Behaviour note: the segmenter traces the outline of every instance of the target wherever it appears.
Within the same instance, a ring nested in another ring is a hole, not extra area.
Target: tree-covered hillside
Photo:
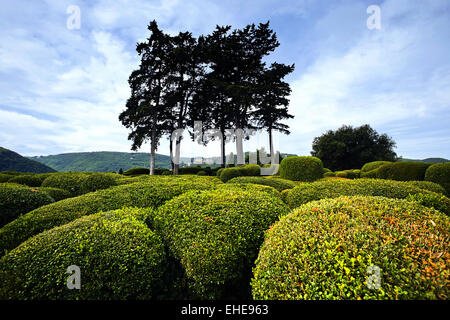
[[[0,171],[7,171],[28,172],[39,173],[56,172],[53,168],[39,162],[26,158],[15,152],[4,148],[0,147]]]
[[[91,152],[69,153],[45,156],[37,156],[29,158],[52,167],[59,171],[79,171],[102,172],[109,172],[113,171],[117,172],[121,167],[125,172],[125,170],[136,167],[149,167],[150,153],[133,153],[100,151],[102,152]],[[170,168],[170,157],[165,155],[156,154],[156,160],[155,167],[164,168]]]

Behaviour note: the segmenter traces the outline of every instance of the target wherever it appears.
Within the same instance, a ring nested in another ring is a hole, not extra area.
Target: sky
[[[275,134],[275,147],[283,153],[310,155],[312,139],[329,130],[335,130],[344,125],[358,126],[369,123],[379,134],[386,133],[397,143],[396,153],[405,158],[450,157],[450,0],[349,0],[345,1],[313,0],[254,0],[238,1],[162,0],[100,0],[96,1],[64,0],[45,1],[1,0],[0,21],[0,145],[26,156],[92,151],[130,151],[131,143],[127,138],[129,131],[117,120],[130,94],[127,78],[139,65],[139,57],[135,51],[136,43],[149,38],[148,23],[154,18],[164,31],[173,34],[190,30],[194,36],[210,34],[217,25],[230,25],[234,28],[269,21],[281,45],[266,61],[290,64],[295,63],[295,71],[286,78],[292,89],[289,110],[296,117],[286,122],[290,127],[291,135]],[[181,155],[187,157],[220,155],[219,143],[211,143],[206,148],[184,139],[181,148]],[[244,143],[244,151],[268,146],[267,134],[259,133]],[[168,140],[163,138],[157,152],[169,155]],[[381,19],[375,20],[373,11],[366,12],[370,5],[378,6]],[[379,21],[380,28],[370,28],[372,21]],[[227,153],[236,150],[231,142],[227,147]],[[150,152],[148,143],[139,151]]]

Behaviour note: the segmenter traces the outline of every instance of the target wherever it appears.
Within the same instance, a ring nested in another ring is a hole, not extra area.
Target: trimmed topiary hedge
[[[446,190],[440,185],[436,183],[429,181],[408,181],[407,183],[414,186],[425,190],[432,191],[438,193],[442,193],[440,194],[446,195]]]
[[[227,182],[228,184],[239,183],[248,183],[264,185],[270,186],[281,192],[282,191],[286,189],[290,189],[296,187],[294,186],[298,186],[293,182],[289,180],[273,178],[259,177],[237,177],[232,179]]]
[[[157,210],[154,221],[156,231],[163,239],[171,256],[179,261],[184,269],[187,283],[195,298],[245,298],[249,296],[250,290],[248,286],[251,274],[251,270],[264,236],[264,231],[280,216],[290,211],[280,198],[268,196],[267,193],[222,188],[218,190],[199,192],[190,192],[180,196],[168,202]]]
[[[374,161],[367,163],[361,168],[361,172],[368,172],[376,169],[385,164],[389,164],[393,162],[390,161]]]
[[[8,182],[20,184],[25,185],[31,187],[40,187],[45,179],[51,175],[51,173],[45,173],[43,174],[29,174],[13,176]]]
[[[357,169],[352,169],[350,170],[336,171],[335,174],[336,177],[351,179],[356,179],[360,177],[361,170]]]
[[[376,179],[377,177],[377,175],[378,169],[376,169],[366,172],[361,172],[360,174],[360,178],[371,178]]]
[[[450,199],[442,194],[433,192],[423,193],[409,194],[406,198],[406,200],[414,202],[430,208],[433,208],[449,216],[450,216]]]
[[[21,215],[40,207],[54,202],[54,199],[45,192],[40,192],[39,190],[17,184],[5,183],[0,183],[0,227],[1,227],[14,220]]]
[[[147,174],[147,176],[150,172],[151,171],[147,168],[132,168],[123,172],[123,175],[127,176],[136,175],[142,175]]]
[[[280,177],[284,179],[292,180],[297,181],[306,181],[308,182],[317,180],[323,177],[323,165],[321,160],[315,157],[306,157],[304,156],[300,157],[294,156],[290,156],[292,157],[287,157],[282,160],[279,168],[280,172]]]
[[[271,186],[251,183],[224,183],[226,184],[221,184],[217,185],[215,189],[222,190],[237,190],[235,189],[253,192],[264,192],[276,197],[281,197],[281,193]]]
[[[445,188],[447,195],[450,195],[450,162],[446,163],[439,163],[431,165],[426,171],[425,178],[426,181],[429,181],[434,182],[439,184],[443,187]]]
[[[226,168],[221,168],[219,169],[218,169],[216,173],[216,178],[217,176],[220,180],[220,178],[222,171]]]
[[[336,177],[336,173],[334,172],[325,172],[323,175],[323,177]]]
[[[379,197],[342,197],[308,203],[283,217],[267,232],[265,241],[257,259],[252,282],[253,299],[289,300],[306,299],[440,299],[447,300],[450,294],[448,283],[450,272],[448,267],[450,226],[449,218],[438,211],[403,200],[398,200]],[[379,282],[374,282],[378,275]],[[372,286],[369,290],[368,283]]]
[[[133,184],[122,185],[72,198],[66,199],[53,204],[47,205],[32,211],[11,222],[0,229],[0,255],[6,250],[11,250],[30,237],[44,231],[70,222],[83,216],[92,214],[102,211],[112,210],[121,208],[125,206],[146,207],[158,207],[174,197],[191,190],[206,190],[214,188],[218,179],[207,177],[170,179],[172,177],[158,176],[154,176],[153,178]]]
[[[291,190],[286,199],[291,208],[295,208],[311,201],[327,198],[335,198],[341,196],[352,196],[356,195],[375,196],[383,196],[389,198],[405,199],[410,194],[416,194],[420,193],[429,194],[433,192],[424,190],[404,182],[373,179],[357,179],[355,180],[324,180],[308,184],[300,185]]]
[[[59,201],[72,197],[72,195],[66,190],[55,188],[42,187],[38,187],[33,189],[46,193],[53,198],[55,202]]]
[[[15,176],[7,174],[0,173],[0,183],[3,183],[7,182]]]
[[[202,170],[201,170],[197,172],[197,175],[200,176],[207,176],[208,174],[206,171]]]
[[[44,187],[60,188],[68,191],[74,196],[82,194],[81,187],[83,181],[89,177],[90,173],[80,172],[66,172],[62,173],[60,172],[58,173],[54,173],[49,176],[42,182],[41,186]]]
[[[229,168],[225,168],[221,173],[220,178],[222,182],[226,182],[231,179],[237,177],[243,176],[243,174],[239,167],[231,167]]]
[[[381,166],[377,169],[377,178],[381,179],[385,179],[401,181],[420,181],[424,180],[426,170],[431,165],[430,163],[412,162],[394,162],[396,163],[385,164]]]
[[[150,299],[155,297],[160,287],[160,280],[164,270],[165,258],[164,248],[160,238],[151,231],[143,222],[138,220],[135,216],[141,214],[139,209],[125,209],[91,215],[37,235],[10,252],[0,260],[0,299],[65,299],[99,299],[104,300],[115,299]],[[66,269],[73,265],[79,266],[81,275],[81,290],[69,290],[66,285],[69,274]]]
[[[99,190],[104,189],[117,185],[119,180],[121,176],[116,174],[108,173],[95,173],[90,175],[81,182],[80,189],[80,193],[83,194]]]

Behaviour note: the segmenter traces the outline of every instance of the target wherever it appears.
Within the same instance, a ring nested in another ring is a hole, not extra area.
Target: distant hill
[[[39,162],[62,172],[73,171],[108,172],[118,172],[121,167],[124,171],[131,168],[140,167],[149,168],[150,157],[150,153],[137,153],[117,152],[101,151],[99,152],[91,152],[69,153],[45,156],[39,156],[29,157],[29,159]],[[191,162],[194,166],[202,163],[212,167],[219,166],[220,162],[220,157],[212,157],[208,158],[200,157],[194,158],[180,157],[181,167]],[[156,155],[155,167],[164,168],[171,168],[170,156],[158,154]],[[287,154],[283,154],[285,157]]]
[[[53,168],[39,162],[26,158],[15,152],[4,148],[0,147],[0,171],[4,171],[8,170],[10,171],[39,173],[56,172]]]
[[[412,159],[402,158],[397,161],[403,161],[416,162],[433,163],[441,163],[450,162],[450,160],[443,158],[427,158],[422,160],[416,159]]]
[[[99,152],[91,152],[69,153],[45,156],[39,156],[29,157],[31,159],[52,167],[61,172],[74,171],[107,172],[118,172],[121,167],[124,171],[131,168],[140,167],[149,168],[150,157],[150,153],[135,153],[117,152],[101,151]],[[156,154],[155,167],[164,168],[170,168],[170,157],[165,155]]]

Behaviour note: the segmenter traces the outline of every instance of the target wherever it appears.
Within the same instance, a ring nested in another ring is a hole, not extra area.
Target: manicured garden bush
[[[376,169],[385,164],[389,164],[393,162],[390,161],[371,161],[373,162],[366,163],[361,169],[362,172],[368,172]]]
[[[377,177],[377,175],[378,169],[376,169],[366,172],[362,172],[361,170],[360,177],[361,178],[371,178],[376,179]]]
[[[427,163],[415,162],[396,162],[394,163],[384,164],[377,169],[377,178],[381,179],[385,179],[403,181],[420,181],[424,180],[426,170],[431,164]]]
[[[356,179],[360,177],[360,174],[361,170],[357,169],[352,169],[350,170],[336,171],[335,174],[336,177],[338,177],[350,179]]]
[[[117,185],[120,177],[119,175],[110,173],[95,173],[90,175],[81,182],[80,189],[80,193],[83,194],[109,188],[109,187]]]
[[[439,163],[431,165],[426,171],[425,178],[426,181],[429,181],[434,182],[439,184],[443,187],[445,188],[447,195],[450,195],[450,162],[446,163]]]
[[[265,230],[280,216],[288,213],[289,209],[279,198],[270,196],[266,193],[223,188],[218,190],[199,192],[193,191],[180,196],[168,202],[157,210],[154,221],[156,231],[163,239],[170,255],[181,263],[185,271],[186,280],[194,298],[206,298],[210,299],[227,298],[247,298],[250,292],[249,284],[251,269],[263,239]]]
[[[405,182],[374,179],[358,179],[354,180],[323,180],[308,184],[299,185],[292,190],[287,197],[287,202],[292,209],[311,201],[327,198],[335,198],[341,196],[352,196],[356,195],[375,196],[383,196],[389,198],[405,199],[410,194],[416,194],[421,193],[428,194],[433,192],[413,186]]]
[[[198,171],[197,174],[199,176],[207,176],[208,174],[206,171],[202,170],[200,171]]]
[[[264,192],[276,197],[281,197],[281,193],[274,188],[274,187],[267,185],[258,184],[250,183],[244,182],[246,183],[232,183],[218,184],[215,189],[222,190],[237,190],[235,189],[253,192]]]
[[[15,219],[21,215],[40,207],[54,202],[54,199],[46,193],[29,187],[16,184],[6,183],[0,183],[0,227],[2,227],[6,224]]]
[[[306,204],[280,219],[266,234],[266,239],[259,253],[252,282],[253,299],[293,300],[302,299],[440,299],[447,300],[450,294],[448,283],[450,272],[448,267],[450,226],[450,218],[437,211],[403,200],[390,199],[381,197],[342,197],[334,199],[327,199]],[[373,282],[377,277],[376,270],[379,270],[379,282]]]
[[[220,178],[222,171],[226,168],[221,168],[219,169],[218,169],[216,173],[216,178],[217,176],[220,180]]]
[[[72,197],[72,195],[66,190],[57,188],[41,187],[36,187],[35,190],[46,193],[53,198],[55,202],[66,199]]]
[[[62,173],[60,172],[58,173],[54,173],[49,176],[42,182],[41,186],[44,187],[60,188],[68,191],[74,196],[82,194],[81,187],[83,181],[89,177],[90,173],[78,172],[66,172]]]
[[[20,184],[32,187],[40,187],[43,182],[47,177],[51,175],[50,173],[44,173],[42,174],[30,174],[13,176],[8,182]]]
[[[226,182],[231,179],[237,177],[243,176],[243,174],[240,168],[241,167],[232,167],[228,168],[225,168],[221,173],[220,178],[222,182]]]
[[[429,181],[408,181],[407,183],[410,185],[412,185],[422,189],[427,190],[446,195],[446,190],[440,185],[436,183]]]
[[[136,175],[142,175],[147,174],[147,176],[150,172],[151,171],[147,168],[132,168],[123,172],[123,175],[127,176]]]
[[[293,182],[289,180],[273,178],[259,177],[237,177],[232,179],[227,182],[228,184],[235,183],[250,183],[270,186],[281,192],[283,190],[293,188],[298,185]]]
[[[241,171],[243,176],[260,176],[261,168],[259,165],[255,164],[248,164],[241,167],[239,167]]]
[[[409,194],[406,198],[406,200],[414,202],[430,208],[433,208],[449,216],[450,216],[450,199],[442,194],[433,192],[423,193]]]
[[[323,175],[323,177],[336,177],[336,173],[334,172],[325,172]]]
[[[287,157],[282,160],[280,166],[280,177],[286,179],[297,181],[314,181],[322,178],[323,174],[323,165],[321,160],[315,157],[301,157],[294,156],[290,157]]]
[[[328,172],[328,173],[333,171],[327,168],[323,168],[323,172],[324,174]]]
[[[134,216],[139,213],[139,209],[125,209],[97,214],[81,218],[63,226],[49,230],[30,239],[0,259],[0,299],[90,299],[106,299],[150,299],[155,297],[160,287],[160,280],[164,270],[165,258],[164,248],[160,238],[156,235],[141,221]],[[79,266],[81,275],[81,290],[69,290],[66,285],[68,277],[67,268],[72,265]]]
[[[0,183],[3,183],[7,182],[15,176],[7,174],[0,173]]]
[[[122,185],[72,198],[66,199],[53,204],[44,206],[21,216],[0,229],[0,255],[6,250],[11,250],[30,237],[46,230],[68,223],[85,215],[89,215],[102,211],[112,210],[121,208],[125,206],[144,207],[157,207],[176,196],[190,190],[206,190],[214,188],[218,180],[210,177],[184,178],[178,178],[174,179],[170,177],[160,176],[155,176],[152,178],[146,178],[149,180],[126,185]]]

